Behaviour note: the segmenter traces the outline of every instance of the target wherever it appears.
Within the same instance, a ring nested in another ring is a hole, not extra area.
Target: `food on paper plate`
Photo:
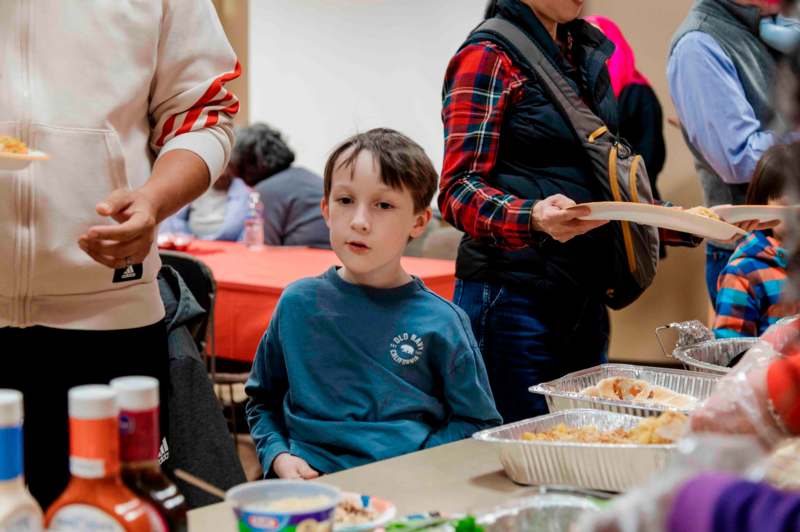
[[[350,498],[344,498],[336,507],[334,515],[334,522],[335,526],[342,526],[347,527],[364,524],[373,521],[377,518],[377,512],[369,508],[366,508],[357,501]]]
[[[534,433],[526,432],[522,434],[521,439],[528,441],[564,442],[583,443],[620,444],[669,444],[680,438],[687,426],[688,419],[686,415],[676,412],[666,412],[657,417],[644,418],[637,426],[629,430],[620,428],[608,431],[601,431],[596,426],[570,427],[562,423],[547,431]]]
[[[702,206],[697,206],[686,210],[686,212],[693,214],[703,216],[715,220],[721,220],[721,217],[717,213],[710,209],[706,207]]]
[[[698,401],[695,397],[675,392],[664,387],[652,384],[643,380],[624,377],[610,377],[601,380],[595,385],[584,389],[579,393],[592,397],[606,399],[627,401],[666,406],[689,410],[697,407]]]
[[[23,154],[28,154],[28,149],[25,143],[13,137],[0,135],[0,152],[4,153]]]

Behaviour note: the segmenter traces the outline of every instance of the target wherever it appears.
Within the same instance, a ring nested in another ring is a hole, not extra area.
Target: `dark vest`
[[[747,99],[764,128],[771,126],[777,118],[774,110],[772,90],[775,76],[776,60],[774,53],[759,38],[760,11],[756,6],[741,6],[729,0],[696,0],[688,15],[674,35],[670,47],[670,54],[681,38],[689,32],[700,31],[712,37],[734,64]],[[698,148],[690,143],[684,131],[684,138],[695,159],[695,166],[701,181],[707,205],[732,204],[742,204],[745,200],[747,185],[728,185],[721,179],[707,162]]]
[[[601,200],[601,194],[583,149],[571,128],[522,60],[498,37],[491,34],[472,34],[462,46],[487,41],[493,42],[510,56],[515,65],[520,66],[528,79],[524,84],[520,101],[507,107],[500,135],[498,159],[492,172],[486,179],[491,186],[520,198],[542,199],[554,194],[563,194],[578,203]],[[467,235],[461,241],[455,273],[459,279],[497,282],[531,293],[601,297],[604,289],[602,281],[611,264],[609,249],[610,231],[604,227],[563,244],[551,239],[518,251],[504,251],[488,242],[475,240]],[[572,52],[577,69],[567,62],[552,39],[529,8],[520,2],[506,1],[500,3],[500,16],[512,22],[534,39],[584,99],[613,131],[617,130],[616,104],[605,64],[614,46],[595,28],[579,19],[559,28],[572,36]]]

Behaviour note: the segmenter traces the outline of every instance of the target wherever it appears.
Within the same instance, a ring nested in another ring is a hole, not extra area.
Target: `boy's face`
[[[410,191],[393,189],[381,182],[379,165],[370,152],[363,150],[351,166],[336,168],[332,176],[330,196],[322,200],[321,206],[324,218],[329,228],[332,248],[344,266],[343,277],[351,282],[377,287],[393,287],[408,281],[408,275],[401,269],[400,260],[410,236],[415,238],[422,234],[431,216],[431,208],[416,213]],[[346,151],[339,160],[349,155]]]

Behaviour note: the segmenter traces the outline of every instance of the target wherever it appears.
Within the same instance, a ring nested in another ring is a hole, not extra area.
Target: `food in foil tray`
[[[520,438],[527,441],[537,441],[614,444],[670,444],[680,438],[686,430],[688,417],[682,413],[667,411],[656,417],[644,418],[638,425],[629,430],[621,428],[608,431],[601,431],[595,426],[571,427],[562,423],[551,429],[543,432],[524,432]]]
[[[23,154],[28,154],[28,149],[25,143],[13,137],[0,135],[0,152],[6,153]]]
[[[583,389],[580,393],[590,397],[635,402],[668,406],[689,410],[697,406],[698,401],[695,397],[675,392],[664,387],[652,384],[643,380],[625,377],[610,377],[601,380],[594,385]]]

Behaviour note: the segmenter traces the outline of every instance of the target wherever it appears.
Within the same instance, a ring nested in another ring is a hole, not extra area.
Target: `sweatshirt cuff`
[[[225,151],[219,139],[210,130],[204,129],[202,130],[192,131],[178,135],[169,140],[163,147],[158,154],[158,158],[162,157],[167,152],[180,149],[191,151],[201,158],[205,163],[208,168],[211,186],[218,179],[227,163]]]
[[[286,453],[290,453],[289,446],[283,441],[277,441],[268,445],[261,454],[260,459],[265,478],[272,469],[272,465],[275,459],[279,454]]]
[[[741,480],[732,475],[711,473],[698,476],[686,482],[678,489],[667,517],[667,532],[675,532],[689,530],[712,530],[716,508],[716,503],[727,489]]]

